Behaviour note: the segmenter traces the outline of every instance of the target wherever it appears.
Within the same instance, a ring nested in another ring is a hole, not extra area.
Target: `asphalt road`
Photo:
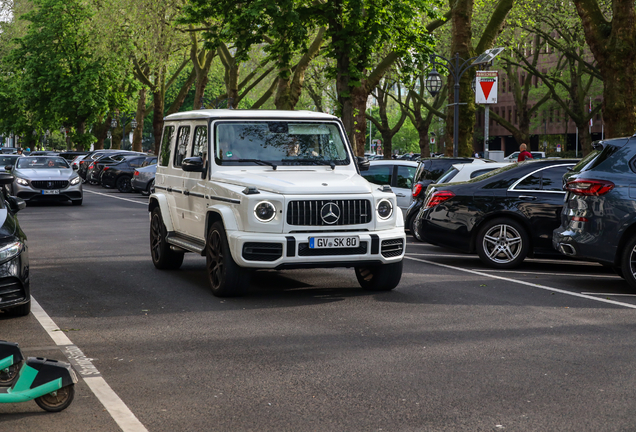
[[[636,341],[636,299],[622,279],[597,264],[569,261],[529,260],[517,271],[496,271],[484,267],[477,258],[409,240],[402,281],[396,291],[372,294],[359,289],[352,269],[257,272],[247,297],[221,300],[209,294],[203,257],[187,255],[180,271],[157,271],[150,260],[146,198],[87,186],[83,206],[59,205],[30,206],[18,215],[29,240],[33,296],[55,324],[53,335],[64,333],[103,378],[135,420],[123,430],[172,431],[553,431],[612,431],[636,429],[636,369],[633,365]],[[74,404],[59,414],[44,413],[34,402],[0,405],[0,430],[20,432],[46,430],[121,431],[107,407],[113,407],[113,397],[95,395],[85,380],[79,381]],[[21,319],[0,316],[0,339],[19,342],[26,354],[64,360],[68,349],[56,344],[33,314]]]

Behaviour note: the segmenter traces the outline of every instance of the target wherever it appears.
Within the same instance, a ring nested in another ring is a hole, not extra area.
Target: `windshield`
[[[331,123],[278,121],[280,122],[227,122],[217,123],[215,129],[215,162],[220,165],[235,165],[256,164],[260,161],[277,165],[347,165],[351,162],[343,138],[336,124]]]
[[[36,157],[23,157],[18,159],[16,166],[18,168],[35,168],[39,169],[70,168],[67,162],[64,158],[58,157],[53,157],[40,156]]]

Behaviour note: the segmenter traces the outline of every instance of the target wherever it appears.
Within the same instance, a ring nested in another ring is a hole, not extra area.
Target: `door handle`
[[[533,196],[529,196],[521,195],[520,194],[519,199],[525,200],[532,201],[537,199],[537,197]]]
[[[407,195],[403,194],[400,193],[395,195],[398,197],[404,197]]]

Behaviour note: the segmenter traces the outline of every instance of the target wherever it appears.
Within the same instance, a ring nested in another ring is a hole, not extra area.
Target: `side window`
[[[140,157],[142,158],[137,158],[129,160],[129,165],[134,168],[141,167],[145,159],[145,157]]]
[[[517,190],[541,190],[541,172],[537,172],[539,173],[532,174],[527,177],[514,188]]]
[[[196,126],[194,134],[193,146],[192,147],[191,157],[200,157],[206,160],[207,158],[207,126]]]
[[[160,154],[159,165],[164,166],[168,166],[169,162],[170,154],[170,145],[172,141],[172,138],[174,134],[174,126],[165,126],[163,133]]]
[[[567,170],[568,166],[561,166],[547,169],[543,171],[542,189],[550,191],[563,191],[563,177]]]
[[[189,141],[190,131],[190,126],[183,126],[179,128],[177,138],[175,146],[175,150],[173,162],[173,167],[181,167],[182,165],[183,159],[185,159],[187,154],[187,149]]]
[[[452,166],[452,162],[448,161],[434,161],[430,169],[426,175],[425,174],[425,179],[430,180],[436,181],[440,177]]]
[[[473,172],[470,174],[470,178],[472,179],[479,176],[489,172],[493,169],[480,169],[482,170],[477,170]]]
[[[415,176],[416,167],[404,166],[398,166],[397,175],[397,187],[411,189],[413,182],[414,174]]]
[[[382,185],[391,185],[392,175],[393,169],[393,165],[372,165],[368,170],[361,173],[366,180],[372,183]]]

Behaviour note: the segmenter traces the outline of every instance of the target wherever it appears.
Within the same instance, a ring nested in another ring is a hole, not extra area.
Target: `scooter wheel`
[[[14,380],[17,376],[20,370],[22,362],[9,366],[8,371],[0,370],[0,386],[10,386]]]
[[[59,412],[67,408],[73,401],[75,391],[73,384],[60,388],[55,394],[50,393],[35,399],[35,401],[39,407],[48,412]]]

